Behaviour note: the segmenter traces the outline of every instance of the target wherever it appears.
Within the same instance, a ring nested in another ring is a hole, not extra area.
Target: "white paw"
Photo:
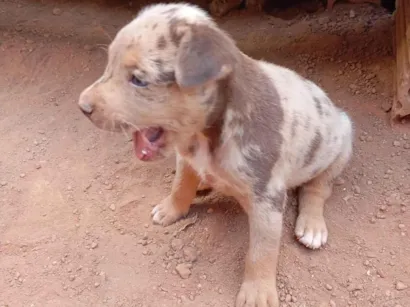
[[[275,280],[258,280],[254,281],[244,281],[241,287],[237,298],[235,307],[279,307],[279,303]]]
[[[328,232],[325,221],[323,216],[316,216],[305,214],[299,214],[296,222],[295,233],[300,243],[311,249],[317,249],[326,244],[328,236]]]
[[[176,208],[171,201],[170,198],[165,198],[161,203],[154,207],[151,213],[154,224],[158,224],[163,226],[167,226],[175,222],[186,214],[183,213],[176,209]]]

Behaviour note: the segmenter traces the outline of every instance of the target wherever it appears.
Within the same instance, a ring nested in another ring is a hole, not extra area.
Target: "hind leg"
[[[346,143],[342,153],[340,153],[338,157],[329,168],[302,186],[299,193],[299,214],[296,222],[295,233],[300,243],[304,244],[307,248],[315,249],[319,248],[327,242],[328,233],[323,214],[324,206],[325,203],[332,193],[333,180],[343,171],[350,158],[352,150],[352,145],[350,139]]]

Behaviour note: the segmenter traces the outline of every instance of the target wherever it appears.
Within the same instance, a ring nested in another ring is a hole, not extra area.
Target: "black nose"
[[[86,116],[90,116],[91,115],[93,111],[93,107],[88,103],[80,103],[79,106],[81,110]]]

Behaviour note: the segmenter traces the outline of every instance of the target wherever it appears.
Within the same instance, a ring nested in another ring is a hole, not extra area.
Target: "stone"
[[[183,251],[185,260],[189,262],[196,262],[198,257],[198,254],[196,248],[192,247],[186,247]]]
[[[62,14],[62,10],[59,8],[54,8],[52,12],[54,16],[55,15],[58,16]]]
[[[192,265],[191,265],[187,263],[181,263],[176,266],[176,271],[182,279],[187,279],[191,275],[191,271]]]
[[[396,284],[395,288],[397,289],[395,290],[401,291],[405,290],[409,287],[407,285],[400,281],[399,280]]]
[[[171,247],[174,251],[178,251],[182,249],[184,245],[183,240],[179,239],[173,239],[171,242]]]

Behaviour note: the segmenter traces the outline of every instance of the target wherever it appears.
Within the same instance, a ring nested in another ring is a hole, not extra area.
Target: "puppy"
[[[199,186],[210,186],[222,193],[235,197],[246,212],[249,219],[250,235],[243,282],[236,300],[236,307],[279,307],[276,285],[277,266],[287,188],[300,187],[299,208],[295,232],[299,241],[307,247],[317,249],[326,243],[328,234],[323,214],[324,204],[331,194],[333,179],[342,172],[352,154],[352,124],[347,114],[336,108],[322,89],[289,69],[250,58],[239,50],[232,39],[201,9],[187,4],[156,4],[143,9],[135,19],[121,29],[109,47],[108,62],[101,77],[81,93],[79,100],[80,109],[98,127],[114,131],[132,129],[135,155],[142,161],[157,161],[176,152],[176,174],[170,195],[154,208],[152,213],[154,222],[166,226],[187,214]]]

